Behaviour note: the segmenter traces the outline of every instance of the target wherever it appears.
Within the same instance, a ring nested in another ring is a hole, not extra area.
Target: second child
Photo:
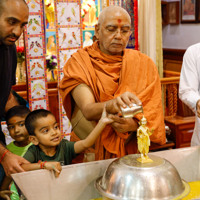
[[[26,106],[18,105],[19,106],[15,106],[8,110],[5,117],[10,136],[13,140],[12,142],[7,145],[7,149],[11,152],[19,156],[23,156],[28,149],[32,144],[29,140],[29,135],[27,130],[25,126],[25,119],[27,115],[31,112]],[[10,197],[11,200],[19,200],[19,196],[16,188],[14,184],[15,183],[11,184],[10,190],[12,191],[12,195]],[[12,180],[11,178],[7,177],[6,176],[1,186],[1,190],[6,189]]]

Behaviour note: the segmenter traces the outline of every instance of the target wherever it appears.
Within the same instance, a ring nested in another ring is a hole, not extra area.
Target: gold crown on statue
[[[143,116],[141,120],[140,121],[140,125],[144,125],[147,124],[147,121],[145,117]]]

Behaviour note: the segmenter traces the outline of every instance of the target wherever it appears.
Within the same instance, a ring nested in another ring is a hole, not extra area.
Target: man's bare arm
[[[141,101],[133,94],[129,92],[124,93],[118,97],[108,101],[104,102],[95,102],[95,99],[92,90],[85,84],[80,84],[72,91],[72,95],[77,105],[81,110],[83,114],[86,118],[88,120],[99,120],[105,104],[106,102],[106,111],[110,114],[116,114],[120,112],[120,106],[126,107],[126,105],[132,106],[130,105],[133,103],[137,103],[135,104],[141,105]]]
[[[19,105],[19,104],[16,99],[13,95],[11,91],[5,107],[5,112],[6,112],[11,108],[17,105]],[[0,156],[1,158],[6,149],[1,143],[0,145]]]
[[[92,131],[85,139],[78,141],[74,144],[74,149],[76,153],[80,153],[86,149],[90,147],[94,144],[98,137],[102,132],[106,125],[111,123],[114,121],[111,119],[111,115],[108,115],[106,112],[106,110],[104,106],[103,111],[101,117],[95,128]]]
[[[96,103],[95,100],[92,90],[85,84],[80,84],[74,89],[73,89],[71,93],[77,105],[80,109],[87,120],[99,120],[101,116],[105,102],[101,103]]]
[[[5,148],[3,144],[0,143],[0,157],[1,159],[4,153],[7,149]]]
[[[22,167],[20,166],[25,163],[29,163],[28,161],[21,157],[10,152],[8,151],[5,155],[6,148],[5,150],[0,152],[2,153],[1,159],[2,158],[1,163],[7,176],[10,176],[10,174],[15,173],[22,172],[24,171]],[[0,145],[1,149],[2,148],[1,146],[3,145]],[[3,159],[2,157],[3,156]]]

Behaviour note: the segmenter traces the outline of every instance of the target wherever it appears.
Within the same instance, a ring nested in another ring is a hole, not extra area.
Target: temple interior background
[[[132,22],[132,33],[127,48],[132,48],[140,51],[150,56],[154,61],[159,71],[163,93],[163,105],[165,116],[165,123],[171,129],[167,132],[168,142],[163,146],[153,145],[150,150],[186,147],[189,146],[194,126],[194,114],[186,105],[182,103],[178,96],[178,90],[179,80],[183,56],[187,48],[191,45],[199,42],[200,26],[200,16],[198,15],[200,8],[200,1],[196,1],[194,14],[188,16],[183,14],[182,10],[184,2],[183,0],[128,0],[124,1],[116,0],[89,0],[75,1],[39,0],[37,1],[29,1],[30,12],[29,23],[24,33],[16,44],[20,54],[26,56],[18,61],[16,80],[17,84],[12,89],[23,98],[28,101],[31,109],[44,108],[50,109],[60,124],[62,133],[68,139],[71,128],[70,123],[65,114],[58,91],[58,86],[63,74],[62,69],[64,64],[73,52],[80,48],[90,45],[95,41],[95,24],[97,23],[99,14],[104,7],[111,5],[118,5],[123,7],[128,11],[131,16]],[[48,66],[48,60],[55,56],[55,66]],[[8,141],[11,141],[6,130],[5,123],[3,123],[5,133]],[[33,62],[33,58],[38,59],[37,62]]]

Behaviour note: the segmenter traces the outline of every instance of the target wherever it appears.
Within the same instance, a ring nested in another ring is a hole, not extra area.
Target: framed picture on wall
[[[162,23],[163,25],[172,24],[178,24],[180,23],[180,19],[179,14],[180,16],[179,8],[180,3],[179,1],[169,2],[165,0],[163,0],[161,1],[162,11]]]
[[[195,0],[197,1],[196,4],[196,12],[197,10],[196,15],[197,22],[200,22],[200,0]]]
[[[83,30],[83,48],[87,46],[89,46],[93,44],[93,39],[95,31],[92,29],[88,29],[90,28]]]
[[[196,1],[198,0],[181,0],[181,23],[195,23],[196,21],[196,11],[197,13],[196,5]]]
[[[168,6],[169,12],[169,24],[179,24],[179,2],[169,2]]]
[[[48,31],[48,30],[47,28],[46,35],[46,46],[47,54],[50,55],[56,55],[56,32],[54,31]]]
[[[91,28],[95,26],[96,25],[98,21],[98,17],[101,9],[100,4],[100,0],[81,0],[81,9],[83,24],[83,26],[87,28]]]

